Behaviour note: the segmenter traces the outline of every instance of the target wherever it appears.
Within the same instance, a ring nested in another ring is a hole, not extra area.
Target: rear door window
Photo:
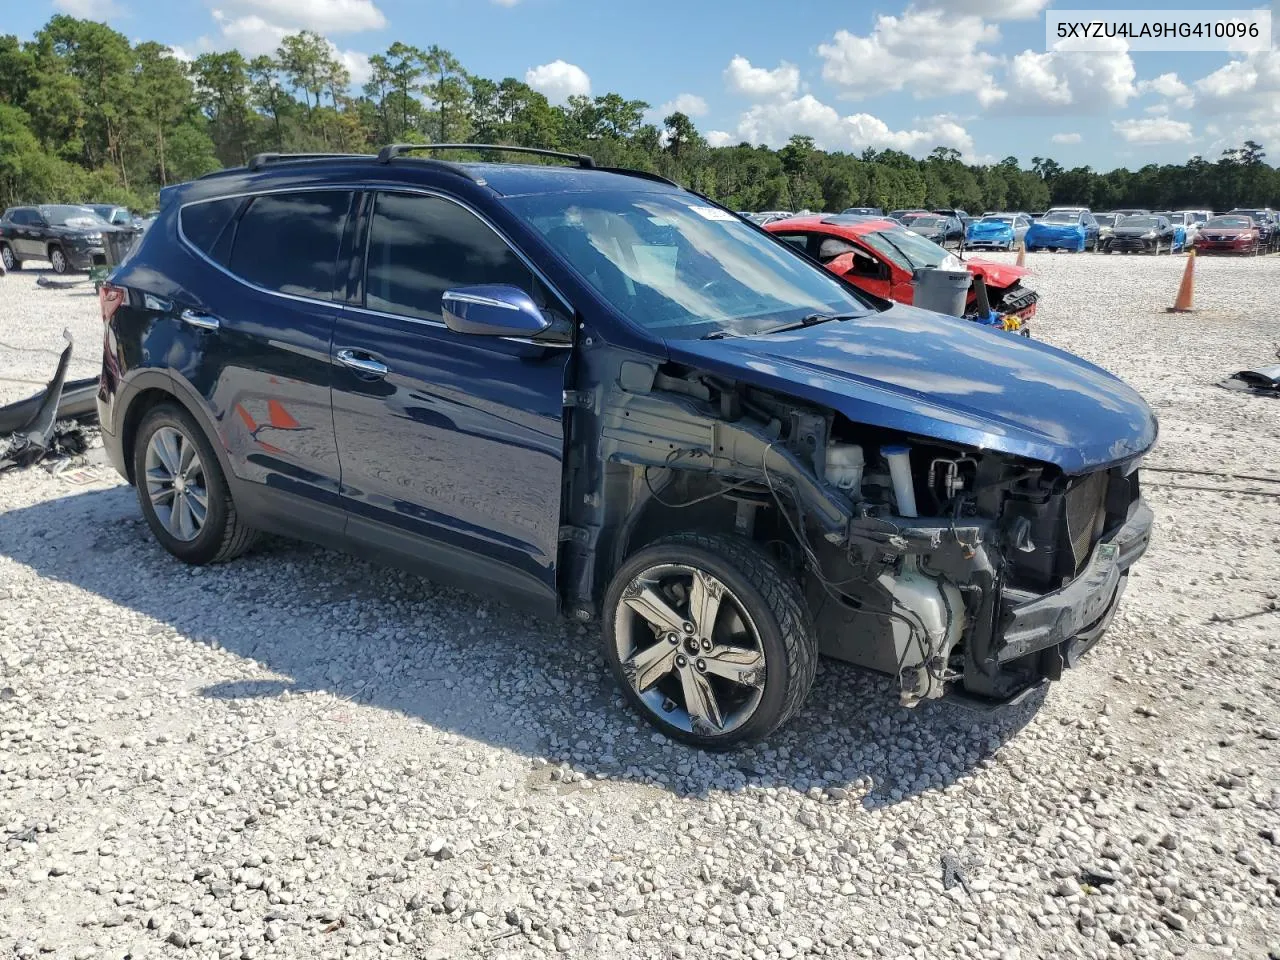
[[[547,306],[546,293],[527,266],[500,235],[461,205],[440,197],[390,193],[381,193],[376,197],[370,227],[366,259],[365,305],[368,309],[442,322],[441,301],[444,291],[477,284],[509,284],[526,291],[541,306]]]
[[[238,221],[228,267],[234,274],[250,283],[274,292],[329,301],[333,297],[335,266],[352,199],[350,190],[268,194],[255,197]]]

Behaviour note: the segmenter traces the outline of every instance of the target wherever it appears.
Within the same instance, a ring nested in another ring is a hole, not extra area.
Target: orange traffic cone
[[[1020,267],[1024,267],[1026,262],[1026,248],[1025,241],[1020,243],[1016,260],[1016,266]]]
[[[1186,265],[1174,305],[1165,310],[1170,313],[1185,313],[1194,312],[1193,304],[1195,251],[1193,247],[1188,253]]]

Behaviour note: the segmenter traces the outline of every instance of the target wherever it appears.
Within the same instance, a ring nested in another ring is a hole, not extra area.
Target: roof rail
[[[598,169],[604,172],[640,178],[679,187],[681,185],[670,179],[659,174],[636,169],[620,167],[603,167]]]
[[[597,165],[589,155],[568,153],[546,149],[497,144],[465,143],[437,143],[415,144],[402,143],[386,145],[379,150],[377,158],[380,163],[387,163],[407,152],[425,150],[457,150],[498,151],[545,156],[574,161],[580,168],[593,169]]]
[[[369,154],[335,153],[281,153],[267,152],[253,155],[246,167],[253,172],[269,164],[283,162],[331,159],[369,158]]]

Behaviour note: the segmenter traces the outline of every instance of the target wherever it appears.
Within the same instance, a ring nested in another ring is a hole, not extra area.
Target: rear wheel
[[[215,453],[197,422],[184,408],[171,404],[160,404],[145,415],[137,431],[132,454],[135,484],[143,514],[157,539],[171,554],[187,563],[199,565],[233,559],[251,546],[256,533],[239,517]]]
[[[20,269],[21,265],[14,254],[8,243],[0,244],[0,264],[2,264],[6,272],[8,272]]]
[[[69,268],[69,262],[62,248],[58,246],[52,246],[49,251],[49,257],[53,270],[57,274],[64,274],[68,272]]]
[[[813,680],[817,661],[817,643],[799,584],[756,544],[731,535],[681,534],[644,547],[622,565],[606,593],[604,608],[605,657],[633,707],[666,735],[704,749],[721,750],[764,737],[791,718],[802,705]]]

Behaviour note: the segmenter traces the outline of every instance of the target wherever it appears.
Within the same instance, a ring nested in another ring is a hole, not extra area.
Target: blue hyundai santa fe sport
[[[1139,494],[1138,463],[1156,439],[1156,419],[1136,392],[1100,368],[1048,345],[868,296],[729,210],[650,173],[597,167],[587,156],[537,164],[450,162],[392,145],[375,156],[259,156],[247,165],[166,190],[158,220],[100,291],[106,330],[99,413],[114,466],[136,486],[142,511],[159,543],[188,564],[226,561],[248,549],[259,531],[302,537],[600,627],[604,656],[633,706],[664,734],[713,750],[765,736],[802,708],[820,653],[892,675],[906,706],[942,696],[1010,702],[1074,664],[1103,636],[1148,537],[1153,516]]]

